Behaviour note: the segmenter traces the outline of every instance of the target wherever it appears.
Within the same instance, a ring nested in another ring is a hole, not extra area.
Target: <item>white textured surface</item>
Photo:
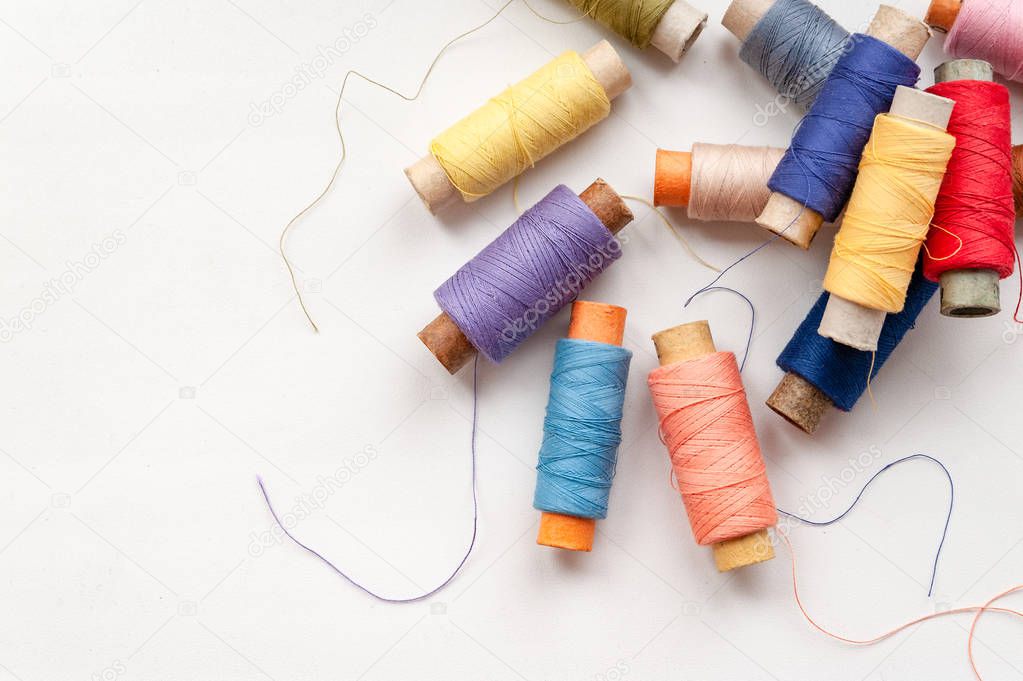
[[[426,603],[389,607],[370,600],[289,543],[252,554],[253,539],[271,526],[253,477],[261,472],[284,510],[347,462],[356,470],[296,532],[388,595],[410,594],[443,579],[469,535],[468,457],[471,371],[449,378],[414,336],[435,313],[431,290],[515,217],[510,188],[436,220],[426,213],[401,172],[442,128],[565,48],[585,49],[607,33],[592,22],[544,25],[520,5],[444,57],[420,100],[409,104],[355,81],[342,116],[351,158],[335,191],[295,233],[291,246],[323,334],[309,333],[274,248],[281,225],[325,182],[337,152],[330,117],[339,80],[350,66],[411,92],[431,56],[449,37],[486,18],[498,0],[420,3],[412,0],[110,0],[86,2],[0,2],[4,86],[0,91],[0,314],[9,321],[108,235],[111,252],[35,315],[31,330],[3,337],[0,367],[0,679],[531,679],[966,679],[965,619],[930,624],[873,648],[853,649],[823,638],[802,621],[792,602],[787,554],[736,575],[718,575],[708,550],[695,547],[656,432],[644,377],[655,364],[649,334],[682,321],[708,317],[720,348],[740,349],[749,318],[740,301],[716,294],[682,311],[683,299],[709,278],[640,205],[623,259],[585,294],[629,308],[628,344],[635,352],[621,458],[610,511],[590,555],[563,555],[534,545],[537,517],[530,504],[553,341],[566,331],[564,312],[501,367],[482,367],[479,548],[451,587]],[[781,376],[772,362],[818,293],[834,228],[825,227],[808,253],[777,243],[728,277],[758,304],[757,336],[745,376],[778,502],[785,507],[832,496],[817,519],[839,511],[871,472],[894,458],[923,451],[945,460],[956,479],[958,501],[934,600],[924,594],[947,493],[940,472],[916,463],[885,478],[850,519],[827,530],[795,529],[807,604],[829,625],[861,637],[936,608],[978,602],[1020,580],[1023,557],[1023,421],[1019,416],[1023,341],[1008,315],[969,321],[939,318],[936,301],[873,387],[878,409],[864,401],[852,415],[829,414],[816,438],[806,438],[761,405]],[[725,1],[702,0],[710,25],[680,65],[611,38],[633,71],[635,87],[615,103],[613,117],[521,179],[523,203],[532,203],[559,181],[579,190],[600,174],[622,192],[650,195],[656,145],[684,150],[696,141],[786,145],[796,113],[759,117],[776,95],[737,55],[738,42],[719,25]],[[994,615],[981,626],[977,655],[990,680],[1023,677],[1018,622]],[[756,226],[689,224],[673,213],[700,254],[721,265],[764,238]],[[356,31],[364,34],[270,116],[257,111],[326,46]],[[867,26],[873,3],[823,2],[849,28]],[[925,84],[941,53],[936,39],[922,56]],[[556,0],[535,0],[536,8],[566,19],[572,12]],[[1016,279],[1002,283],[1006,311],[1017,296]],[[902,4],[922,16],[925,1]]]

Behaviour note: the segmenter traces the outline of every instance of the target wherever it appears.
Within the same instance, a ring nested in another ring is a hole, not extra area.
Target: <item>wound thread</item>
[[[692,176],[688,212],[689,218],[705,221],[722,221],[753,222],[767,204],[771,193],[766,183],[785,153],[783,149],[768,147],[749,147],[737,145],[698,144],[692,146]]]
[[[557,344],[551,378],[550,395],[544,422],[544,435],[537,466],[537,481],[533,506],[538,510],[587,518],[606,519],[610,491],[615,472],[626,386],[632,352],[619,346],[577,339],[560,339]]]
[[[844,299],[872,309],[895,313],[902,310],[921,246],[930,226],[935,204],[956,139],[936,126],[894,115],[882,114],[877,117],[872,135],[864,151],[855,190],[849,204],[841,229],[836,237],[824,283],[825,290]]]
[[[927,92],[954,100],[955,104],[947,130],[956,140],[941,190],[936,202],[932,228],[928,234],[924,259],[924,272],[929,279],[936,282],[943,272],[966,269],[994,269],[1003,280],[1012,273],[1015,259],[1014,229],[1015,217],[1012,172],[1011,115],[1008,90],[1002,85],[984,81],[966,80],[935,84]]]
[[[569,51],[561,55],[519,83],[510,87],[436,137],[430,145],[430,152],[442,167],[454,187],[468,200],[487,195],[609,115],[611,105],[606,93],[578,52]]]
[[[735,354],[728,352],[715,352],[701,357],[660,367],[651,372],[648,381],[654,405],[659,417],[661,438],[668,448],[674,473],[697,543],[706,545],[746,536],[777,524],[777,515]]]
[[[777,365],[785,372],[797,374],[821,391],[839,410],[850,411],[909,331],[913,328],[920,314],[939,287],[924,276],[922,267],[917,266],[909,286],[905,304],[901,312],[887,315],[877,345],[877,352],[861,351],[820,335],[818,330],[830,296],[826,291],[820,296],[777,359]]]
[[[850,37],[850,45],[834,67],[812,107],[795,132],[791,145],[769,182],[771,190],[785,195],[821,215],[827,223],[835,221],[852,192],[863,148],[869,139],[876,115],[889,111],[898,85],[914,86],[921,71],[914,61],[888,44],[865,34],[855,34]]]
[[[623,37],[636,47],[643,49],[649,46],[653,34],[659,22],[675,0],[569,0],[579,11],[591,17]]]
[[[850,34],[822,10],[806,0],[777,0],[757,23],[742,44],[739,55],[744,62],[759,72],[784,96],[806,109],[811,106],[821,91],[828,76],[843,53]]]
[[[945,43],[946,52],[956,57],[980,59],[991,63],[995,71],[1011,80],[1023,80],[1023,5],[1017,0],[972,0],[962,3],[955,21]]]
[[[620,244],[587,205],[567,187],[559,185],[439,287],[434,294],[436,301],[477,349],[493,362],[500,362],[547,320],[573,299],[593,279],[622,254]]]

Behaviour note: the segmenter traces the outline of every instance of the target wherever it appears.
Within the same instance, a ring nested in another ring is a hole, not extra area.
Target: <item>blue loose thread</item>
[[[473,410],[471,434],[471,478],[473,517],[471,538],[461,559],[450,574],[439,585],[424,593],[406,598],[396,598],[383,596],[357,581],[318,551],[296,538],[283,523],[272,503],[262,478],[257,475],[257,482],[271,516],[282,532],[298,546],[319,560],[339,576],[358,589],[377,600],[387,603],[400,604],[418,602],[426,599],[440,591],[450,584],[466,563],[474,548],[478,532],[478,519],[479,515],[477,491],[477,452],[476,447],[478,423],[478,363],[478,356],[474,359],[473,378]]]
[[[933,462],[941,468],[948,480],[950,493],[948,508],[940,541],[934,559],[928,591],[928,597],[932,595],[939,561],[947,536],[954,504],[954,483],[951,475],[946,466],[939,460],[926,454],[913,454],[889,463],[875,473],[864,485],[848,508],[833,519],[822,521],[814,521],[777,508],[779,513],[804,524],[821,527],[835,524],[847,516],[860,501],[867,489],[874,480],[890,469],[900,464],[916,459],[923,459]]]
[[[818,7],[805,0],[777,0],[754,27],[741,47],[739,55],[742,60],[767,78],[781,94],[795,102],[804,109],[809,108],[818,96],[828,76],[843,53],[850,34]]]
[[[815,102],[796,130],[791,145],[769,181],[769,189],[785,195],[822,215],[827,223],[835,220],[851,195],[862,153],[871,133],[875,117],[889,110],[898,85],[913,87],[920,76],[920,69],[914,61],[886,43],[864,34],[855,34],[849,38],[848,49],[832,70]]]
[[[544,425],[544,437],[539,455],[537,482],[533,505],[538,510],[586,518],[604,519],[607,515],[609,497],[620,441],[625,390],[632,352],[616,345],[573,339],[560,339],[556,347],[549,399]]]
[[[937,289],[937,285],[924,277],[919,263],[910,282],[904,309],[900,313],[887,315],[878,344],[875,358],[871,352],[857,350],[819,335],[818,329],[830,295],[826,292],[821,295],[778,358],[777,365],[784,371],[797,374],[819,389],[841,410],[849,412],[867,388],[868,380],[875,376],[907,333],[913,328],[919,315]],[[869,372],[873,361],[873,373]]]

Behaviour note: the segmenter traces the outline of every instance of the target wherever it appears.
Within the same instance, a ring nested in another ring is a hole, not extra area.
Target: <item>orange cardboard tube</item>
[[[568,337],[573,339],[586,340],[619,346],[623,343],[625,322],[627,311],[622,307],[601,303],[585,301],[576,301],[573,305]],[[591,552],[596,526],[596,519],[579,517],[544,511],[541,515],[540,526],[537,540],[538,544],[562,549]]]
[[[929,7],[924,20],[932,28],[946,32],[950,31],[954,24],[962,5],[963,0],[932,0]]]
[[[686,207],[690,204],[693,165],[692,160],[692,152],[674,151],[657,148],[655,166],[654,201],[655,206]]]

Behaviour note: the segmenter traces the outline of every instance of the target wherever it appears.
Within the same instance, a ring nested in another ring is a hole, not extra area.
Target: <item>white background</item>
[[[301,315],[275,247],[282,224],[321,188],[338,154],[330,116],[341,78],[352,67],[410,93],[443,42],[492,15],[498,0],[110,0],[91,2],[0,2],[0,207],[0,315],[8,321],[30,308],[50,280],[78,270],[74,290],[36,308],[30,331],[16,332],[0,349],[0,679],[169,679],[966,679],[966,617],[931,623],[871,648],[851,648],[812,631],[792,603],[789,555],[734,574],[717,574],[709,549],[695,546],[658,437],[644,379],[655,364],[650,333],[689,320],[709,318],[720,348],[741,351],[749,319],[741,300],[709,295],[683,312],[682,300],[710,278],[641,204],[622,259],[585,293],[629,308],[627,344],[634,352],[618,477],[591,555],[570,555],[534,545],[538,515],[530,506],[553,344],[567,330],[567,309],[501,366],[481,365],[479,461],[480,533],[476,552],[449,588],[426,602],[397,607],[372,601],[289,542],[257,549],[271,522],[254,479],[261,472],[283,511],[345,465],[358,471],[295,531],[357,577],[389,596],[411,595],[442,580],[462,554],[470,532],[469,453],[472,371],[449,377],[414,336],[436,313],[432,290],[516,217],[509,189],[434,219],[417,200],[400,170],[423,154],[433,134],[559,53],[610,38],[632,70],[635,87],[614,103],[612,117],[523,177],[519,191],[528,206],[560,182],[580,191],[599,174],[621,192],[651,196],[655,147],[688,149],[694,141],[786,145],[798,115],[790,110],[757,127],[753,117],[776,93],[737,57],[739,44],[720,24],[725,0],[700,0],[711,21],[694,48],[677,67],[654,50],[643,54],[589,21],[561,27],[540,22],[520,4],[445,55],[420,99],[410,104],[358,81],[349,88],[342,114],[351,157],[334,192],[295,232],[290,247],[323,333],[314,337]],[[915,451],[939,456],[955,475],[957,504],[933,599],[925,591],[949,493],[940,470],[919,462],[884,476],[853,515],[836,527],[793,531],[806,603],[826,626],[863,638],[922,613],[981,601],[1019,581],[1023,557],[1021,347],[1008,310],[989,320],[941,319],[934,301],[874,385],[876,410],[865,400],[849,415],[832,411],[815,437],[805,437],[762,405],[781,376],[773,361],[818,294],[834,227],[826,227],[808,253],[777,243],[726,278],[757,303],[756,338],[744,376],[778,504],[795,510],[805,498],[828,500],[815,519],[840,512],[873,470]],[[1023,678],[1019,621],[993,614],[980,625],[977,655],[988,679]],[[757,226],[697,224],[670,213],[703,257],[723,265],[764,240]],[[360,22],[374,25],[318,78],[263,121],[251,112]],[[820,4],[849,29],[865,27],[875,3],[828,1]],[[87,272],[76,266],[107,236],[124,240]],[[936,37],[921,58],[926,86],[942,52]],[[536,8],[564,20],[574,15],[563,2],[536,0]],[[1019,283],[1003,281],[1003,305],[1015,303]],[[903,8],[922,16],[926,2],[906,0]]]

